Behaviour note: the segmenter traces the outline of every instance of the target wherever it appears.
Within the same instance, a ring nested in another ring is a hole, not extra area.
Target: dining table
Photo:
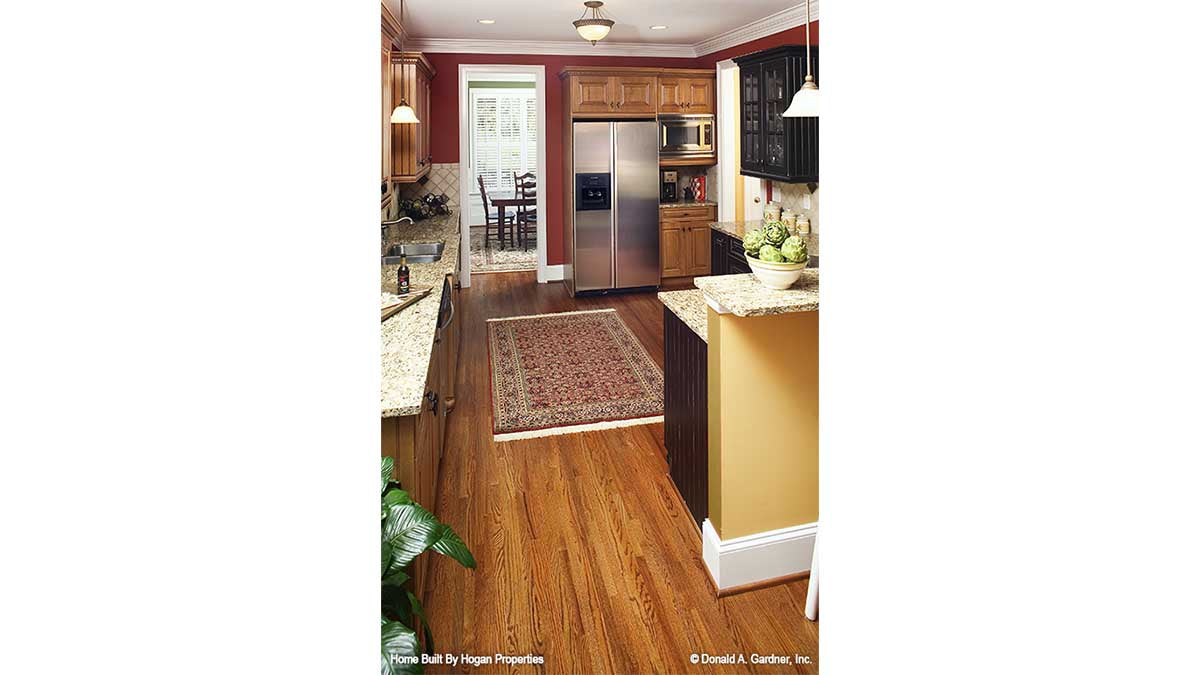
[[[502,197],[489,199],[492,205],[497,208],[498,214],[499,241],[501,249],[504,249],[505,233],[505,212],[507,207],[536,206],[536,197],[527,197],[523,198],[514,196],[512,197]],[[518,227],[518,234],[521,230]]]

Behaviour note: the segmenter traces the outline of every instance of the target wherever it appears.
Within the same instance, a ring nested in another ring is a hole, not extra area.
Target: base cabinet
[[[707,373],[708,345],[669,309],[664,307],[664,437],[667,450],[670,476],[698,527],[708,515],[708,406]]]
[[[694,207],[676,207],[660,209],[660,277],[667,278],[689,276],[704,276],[710,274],[710,226],[716,216],[715,206],[698,206]]]
[[[745,258],[742,242],[736,238],[717,230],[711,230],[710,275],[743,274],[752,272]]]

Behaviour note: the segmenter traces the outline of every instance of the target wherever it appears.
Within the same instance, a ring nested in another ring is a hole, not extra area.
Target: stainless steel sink
[[[445,242],[392,244],[381,259],[381,265],[400,265],[402,255],[407,257],[407,263],[428,263],[440,260],[445,247]]]

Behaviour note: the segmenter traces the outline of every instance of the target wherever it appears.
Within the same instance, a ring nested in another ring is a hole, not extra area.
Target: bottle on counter
[[[409,293],[410,289],[410,273],[406,259],[406,255],[402,254],[401,261],[398,273],[398,281],[397,286],[399,295],[405,295]]]

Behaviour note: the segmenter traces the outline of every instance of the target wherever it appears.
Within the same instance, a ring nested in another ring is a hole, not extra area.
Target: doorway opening
[[[460,211],[463,242],[471,254],[463,257],[461,275],[464,286],[469,286],[469,274],[522,271],[536,271],[538,282],[546,282],[545,220],[545,166],[545,95],[544,66],[463,65],[459,65],[460,118]]]

